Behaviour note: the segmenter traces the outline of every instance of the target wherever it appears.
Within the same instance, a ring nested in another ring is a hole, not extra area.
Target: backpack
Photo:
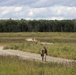
[[[47,56],[47,49],[45,49],[45,53]]]

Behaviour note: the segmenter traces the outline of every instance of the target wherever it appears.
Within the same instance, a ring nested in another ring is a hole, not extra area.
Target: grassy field
[[[0,33],[0,37],[43,37],[56,38],[61,38],[61,39],[65,37],[66,38],[67,38],[71,39],[76,38],[76,32],[23,32],[19,33],[21,32],[15,32],[17,33],[10,32],[12,33]]]
[[[36,53],[40,53],[42,48],[44,47],[42,46],[46,46],[46,47],[48,51],[48,55],[51,55],[52,56],[65,58],[72,59],[76,60],[76,33],[68,33],[62,32],[64,33],[57,32],[53,33],[55,32],[44,32],[46,33],[42,32],[44,33],[37,32],[33,33],[35,32],[23,32],[21,33],[0,33],[0,44],[1,46],[5,46],[4,49],[9,49],[9,48],[17,50],[18,49],[24,51]],[[76,75],[76,63],[73,63],[73,65],[68,65],[70,66],[65,65],[52,62],[41,62],[33,60],[22,60],[21,58],[14,56],[16,57],[9,56],[3,57],[5,56],[0,56],[0,75]],[[44,45],[39,42],[38,43],[34,42],[27,42],[26,39],[29,38],[34,38],[42,42],[48,42],[52,44],[48,44]]]
[[[62,64],[52,63],[53,62],[46,63],[40,62],[33,60],[34,61],[28,60],[23,60],[18,57],[6,56],[7,57],[1,56],[0,57],[0,75],[76,75],[76,63],[72,63],[74,64],[69,66],[66,65],[66,66]]]
[[[48,51],[48,55],[56,57],[60,57],[65,58],[72,59],[76,60],[76,43],[69,43],[71,44],[67,43],[53,43],[55,44],[50,45],[52,44],[49,45],[45,45]],[[12,49],[26,51],[26,52],[39,53],[40,55],[41,51],[42,47],[43,49],[43,45],[39,43],[35,44],[34,42],[25,42],[27,43],[13,44],[9,46],[7,46],[3,49]]]
[[[33,38],[37,39],[41,41],[51,42],[58,43],[64,42],[65,43],[76,43],[76,32],[72,32],[74,33],[70,32],[71,33],[66,32],[21,32],[23,33],[17,32],[19,33],[15,32],[17,33],[0,33],[0,42],[4,43],[3,42],[5,43],[6,41],[6,43],[11,41],[12,42],[24,42],[26,38],[30,37]]]
[[[23,32],[21,33],[0,33],[0,45],[5,45],[6,46],[5,49],[9,49],[8,48],[25,51],[36,53],[40,53],[41,50],[43,46],[47,46],[46,47],[48,50],[48,55],[51,55],[52,56],[65,58],[72,59],[76,60],[76,33],[74,32],[75,33],[69,32],[71,33],[65,32],[41,32],[43,33],[39,32]],[[28,42],[27,43],[26,38],[34,38],[42,42],[47,42],[52,43],[47,45],[42,45],[42,44],[38,42],[39,43],[32,42]]]

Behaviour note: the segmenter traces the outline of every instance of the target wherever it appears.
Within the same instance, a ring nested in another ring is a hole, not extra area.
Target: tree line
[[[76,32],[76,20],[27,20],[23,19],[19,20],[8,19],[6,20],[0,20],[0,32]]]

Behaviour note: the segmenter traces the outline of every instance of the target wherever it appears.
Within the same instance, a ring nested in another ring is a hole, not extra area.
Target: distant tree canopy
[[[76,32],[76,20],[24,20],[26,19],[16,20],[9,19],[7,20],[0,20],[0,32]]]

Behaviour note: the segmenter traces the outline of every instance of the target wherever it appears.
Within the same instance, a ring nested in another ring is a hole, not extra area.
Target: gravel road
[[[4,47],[0,46],[0,55],[6,56],[9,55],[14,56],[18,56],[23,59],[31,59],[41,61],[41,57],[40,54],[31,53],[29,52],[25,52],[18,50],[10,50],[12,49],[7,50],[3,50],[3,48]],[[74,62],[76,63],[76,60],[73,60],[65,59],[57,57],[47,56],[47,61],[50,62],[54,62],[66,64],[70,64]]]

